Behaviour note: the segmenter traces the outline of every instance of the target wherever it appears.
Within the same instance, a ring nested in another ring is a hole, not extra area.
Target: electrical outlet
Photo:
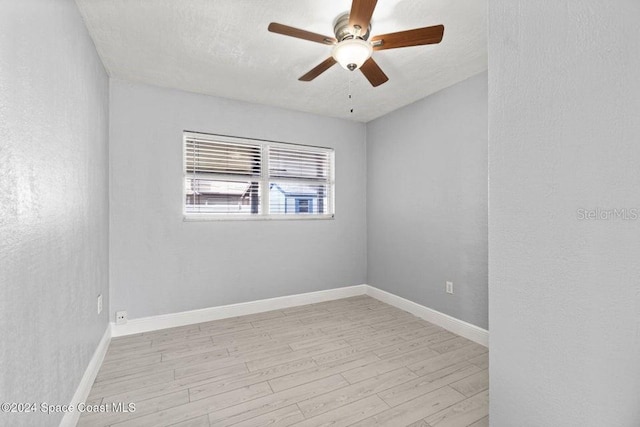
[[[454,293],[453,288],[453,282],[447,281],[446,282],[446,293],[452,294]]]
[[[116,324],[126,324],[127,322],[127,312],[125,311],[117,311],[116,314]]]
[[[103,307],[103,299],[102,294],[99,294],[97,298],[97,313],[100,314],[101,314]]]

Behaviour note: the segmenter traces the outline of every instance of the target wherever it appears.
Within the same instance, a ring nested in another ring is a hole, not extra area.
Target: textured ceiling
[[[351,0],[267,0],[76,0],[109,74],[116,78],[287,108],[366,122],[487,69],[487,0],[379,0],[372,21],[372,35],[440,24],[445,26],[444,39],[440,44],[374,52],[374,58],[389,77],[390,81],[374,89],[359,71],[350,72],[336,65],[312,82],[298,82],[298,78],[330,55],[331,47],[267,32],[268,23],[276,22],[331,36],[333,20],[340,14],[350,9]],[[350,85],[353,96],[351,102],[347,97]]]

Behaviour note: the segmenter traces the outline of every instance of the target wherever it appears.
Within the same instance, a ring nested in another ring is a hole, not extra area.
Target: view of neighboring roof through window
[[[184,132],[184,213],[186,219],[269,219],[334,218],[334,149],[226,136]]]

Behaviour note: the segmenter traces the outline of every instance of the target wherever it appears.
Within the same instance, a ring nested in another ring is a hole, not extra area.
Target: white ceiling
[[[374,58],[391,80],[374,89],[359,71],[350,72],[336,65],[311,82],[299,82],[299,77],[330,56],[331,47],[267,32],[269,22],[277,22],[333,37],[333,21],[341,13],[350,10],[351,0],[188,0],[76,0],[110,77],[156,85],[366,122],[417,100],[487,69],[487,0],[379,0],[372,21],[372,35],[440,24],[445,26],[444,38],[440,44],[374,52]],[[354,113],[349,112],[351,105],[347,97],[350,81]]]

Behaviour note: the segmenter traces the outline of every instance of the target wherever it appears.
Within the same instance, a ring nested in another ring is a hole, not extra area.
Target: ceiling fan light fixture
[[[332,56],[343,68],[353,71],[359,68],[371,57],[373,50],[371,43],[358,38],[352,38],[341,41],[333,47]]]

